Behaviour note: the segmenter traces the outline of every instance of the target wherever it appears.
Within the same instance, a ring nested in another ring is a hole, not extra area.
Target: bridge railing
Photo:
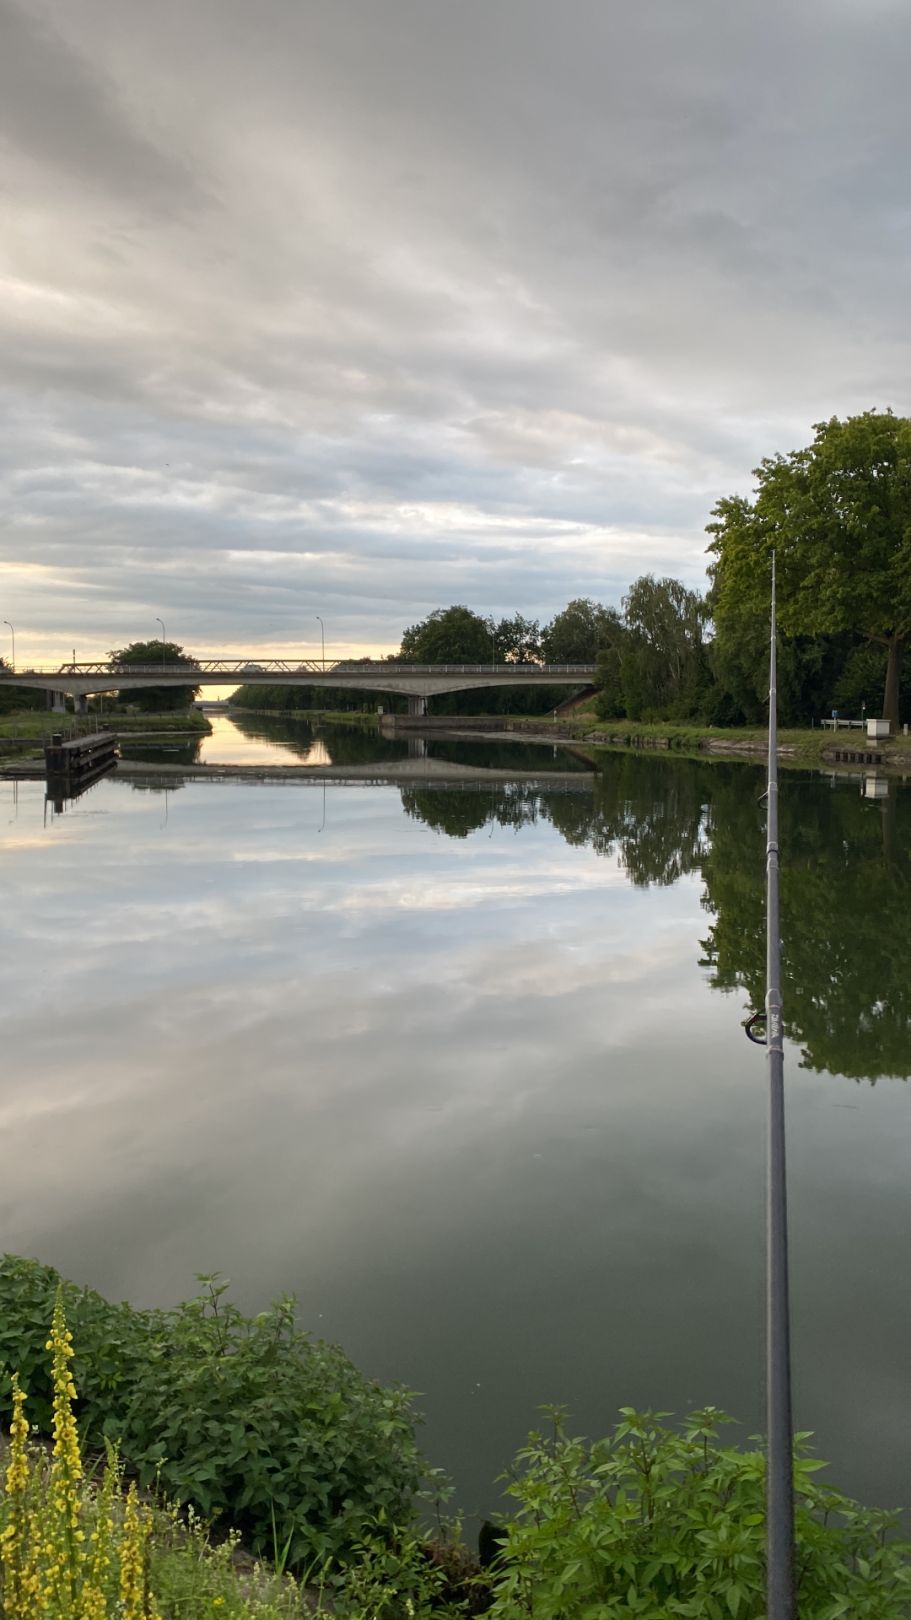
[[[32,675],[41,677],[56,676],[90,677],[94,675],[132,677],[138,676],[184,678],[189,685],[200,675],[221,676],[252,681],[274,675],[369,675],[374,676],[426,674],[485,674],[524,678],[538,678],[551,674],[589,676],[594,673],[595,664],[526,664],[506,661],[469,664],[421,664],[406,662],[333,661],[264,659],[260,661],[201,658],[188,665],[175,661],[123,665],[108,661],[72,662],[59,665],[38,665],[0,670],[0,680],[18,681]]]

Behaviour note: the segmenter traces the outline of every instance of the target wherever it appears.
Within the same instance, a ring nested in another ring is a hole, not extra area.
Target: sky
[[[450,603],[546,620],[576,595],[615,603],[644,571],[705,585],[705,524],[718,497],[748,490],[759,458],[809,441],[814,421],[872,407],[910,410],[908,317],[911,12],[897,0],[346,0],[0,0],[0,617],[14,624],[19,664],[92,656],[161,631],[198,653],[319,651],[321,615],[329,654],[395,648],[405,626]]]

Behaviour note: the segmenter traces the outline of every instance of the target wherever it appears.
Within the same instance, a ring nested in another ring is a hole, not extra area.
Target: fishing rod
[[[767,1420],[766,1533],[767,1557],[767,1620],[794,1620],[794,1524],[787,1209],[779,893],[776,568],[774,552],[772,558],[768,749],[766,869],[767,875],[767,951],[765,1011],[754,1013],[745,1026],[750,1039],[767,1047],[769,1088],[767,1194],[767,1294],[766,1298]]]

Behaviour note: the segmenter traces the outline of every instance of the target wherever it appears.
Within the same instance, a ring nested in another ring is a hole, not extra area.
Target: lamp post
[[[5,619],[2,621],[11,629],[12,649],[12,670],[15,674],[16,661],[15,646],[15,633],[14,628],[11,622]]]
[[[321,627],[321,639],[323,672],[325,673],[325,632],[323,620],[319,614],[315,616]]]
[[[161,625],[162,633],[162,664],[164,667],[165,659],[166,630],[164,622],[162,618],[156,615],[156,621]]]
[[[492,623],[490,627],[491,651],[491,669],[495,671],[496,663],[496,643],[495,639],[496,633],[495,628]]]

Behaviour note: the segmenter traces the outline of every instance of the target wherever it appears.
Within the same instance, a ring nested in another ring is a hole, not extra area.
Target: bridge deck
[[[426,665],[389,661],[356,661],[200,658],[190,665],[170,663],[121,666],[101,661],[0,671],[0,686],[26,687],[78,697],[110,691],[127,691],[150,686],[167,687],[239,684],[252,685],[315,685],[404,694],[418,701],[439,694],[494,686],[585,685],[594,679],[595,664],[559,664],[487,663]]]
[[[186,683],[189,676],[196,683],[202,679],[242,678],[243,682],[274,681],[282,677],[365,677],[372,680],[389,676],[416,676],[483,675],[498,680],[516,681],[565,677],[590,677],[595,671],[595,663],[574,663],[548,664],[503,662],[426,664],[392,661],[319,660],[245,659],[220,659],[204,657],[185,664],[175,662],[119,665],[106,661],[96,661],[40,665],[0,671],[0,681],[14,684],[26,682],[33,677],[41,679],[98,676],[113,678],[154,677],[157,684],[166,679]]]

